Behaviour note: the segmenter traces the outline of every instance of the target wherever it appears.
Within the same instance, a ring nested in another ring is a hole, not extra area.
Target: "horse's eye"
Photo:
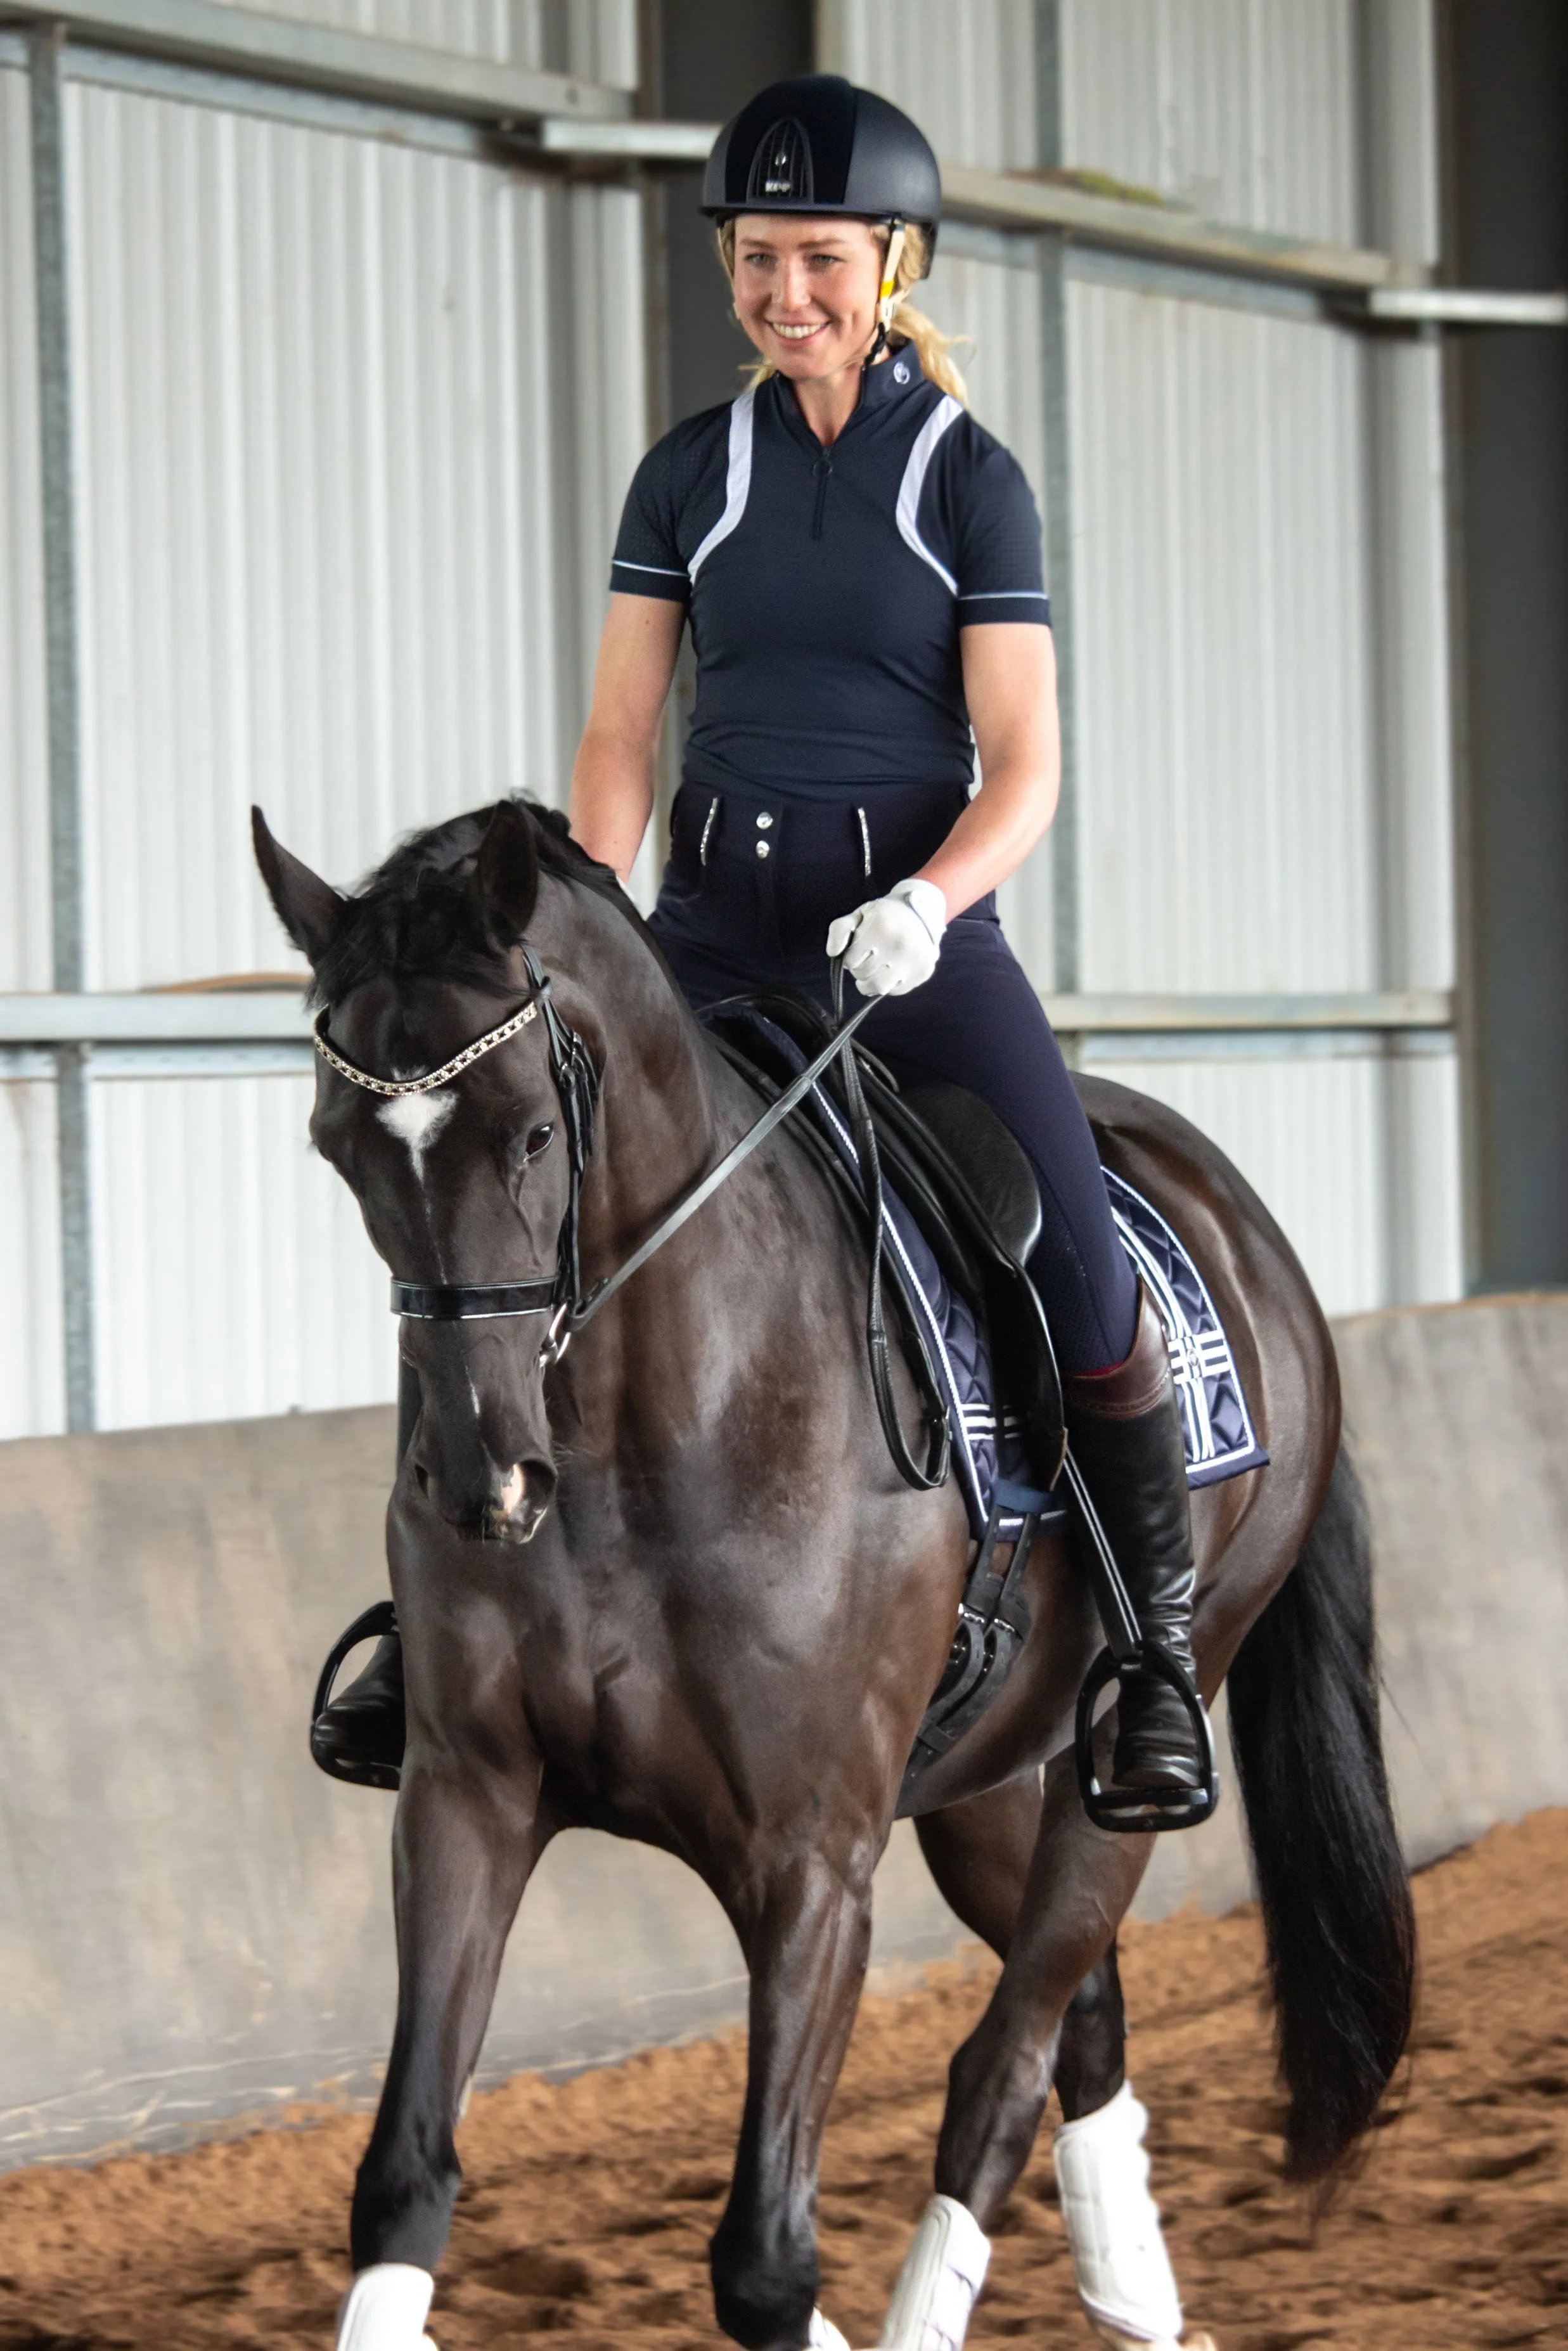
[[[529,1132],[526,1140],[523,1157],[525,1165],[528,1165],[547,1149],[553,1138],[554,1129],[553,1124],[547,1123],[538,1125]]]

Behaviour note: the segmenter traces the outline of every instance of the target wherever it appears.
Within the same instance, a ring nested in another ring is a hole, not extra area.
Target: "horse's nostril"
[[[485,1530],[493,1536],[517,1545],[529,1542],[548,1515],[556,1487],[555,1469],[547,1461],[516,1461],[503,1473],[497,1472],[490,1502],[484,1512]]]

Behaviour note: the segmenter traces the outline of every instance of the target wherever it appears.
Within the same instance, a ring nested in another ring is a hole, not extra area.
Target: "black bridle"
[[[924,1469],[910,1455],[896,1415],[888,1369],[888,1343],[882,1302],[882,1188],[874,1136],[850,1043],[874,1001],[871,998],[843,1019],[841,958],[832,965],[836,1029],[826,1046],[706,1175],[686,1193],[619,1267],[585,1291],[580,1269],[580,1228],[582,1185],[592,1146],[601,1078],[587,1046],[554,1006],[550,982],[526,943],[521,950],[532,993],[525,1005],[437,1070],[413,1081],[380,1080],[340,1055],[326,1039],[327,1011],[315,1023],[316,1051],[337,1071],[360,1088],[392,1099],[434,1091],[540,1016],[545,1023],[551,1075],[559,1103],[570,1161],[570,1190],[553,1277],[518,1283],[426,1285],[392,1279],[391,1311],[408,1319],[446,1322],[551,1314],[539,1358],[547,1369],[561,1357],[573,1336],[656,1253],[803,1101],[836,1060],[841,1062],[845,1100],[855,1133],[871,1227],[872,1266],[867,1320],[868,1356],[879,1415],[895,1464],[907,1483],[922,1489],[942,1485],[948,1475],[950,1439],[944,1410],[921,1335],[916,1340],[935,1414],[931,1457]]]

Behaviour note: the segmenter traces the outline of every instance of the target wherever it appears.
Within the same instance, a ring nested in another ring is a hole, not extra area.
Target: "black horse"
[[[749,2078],[732,2189],[711,2250],[719,2324],[752,2351],[806,2344],[818,2285],[814,2213],[820,2140],[867,1960],[873,1886],[915,1730],[947,1656],[971,1542],[956,1489],[911,1490],[891,1465],[858,1329],[867,1269],[863,1229],[802,1138],[782,1126],[554,1360],[540,1317],[402,1322],[424,1402],[388,1510],[390,1571],[405,1653],[408,1738],[393,1835],[401,2000],[387,2080],[353,2202],[353,2264],[434,2271],[461,2178],[454,2140],[512,1917],[543,1848],[560,1828],[593,1825],[680,1855],[724,1904],[750,1969]],[[1183,1233],[1223,1318],[1270,1467],[1196,1494],[1197,1652],[1208,1700],[1229,1674],[1231,1727],[1267,1928],[1294,2174],[1325,2176],[1368,2125],[1404,2047],[1412,2008],[1413,1926],[1379,1748],[1368,1552],[1343,1454],[1332,1340],[1297,1259],[1262,1206],[1217,1149],[1172,1112],[1117,1086],[1082,1085],[1103,1155]],[[437,1071],[538,998],[526,950],[598,1072],[597,1127],[580,1200],[583,1280],[612,1273],[758,1116],[757,1098],[699,1029],[628,900],[545,813],[503,802],[414,839],[346,899],[256,828],[260,866],[284,926],[310,960],[335,1053],[386,1082]],[[1061,1531],[1037,1540],[1026,1573],[1030,1638],[988,1716],[920,1781],[920,1840],[943,1894],[1006,1960],[986,2014],[953,2060],[936,2188],[988,2228],[1026,2162],[1054,2078],[1070,2118],[1103,2105],[1123,2080],[1114,1936],[1148,1860],[1151,1839],[1096,1829],[1082,1808],[1070,1754],[1075,1696],[1101,1641],[1082,1562]],[[358,1196],[371,1241],[399,1280],[429,1286],[549,1283],[573,1188],[545,1023],[519,1017],[507,1040],[436,1088],[384,1100],[322,1061],[311,1135]],[[390,2326],[355,2337],[374,2350],[419,2338]],[[894,1364],[906,1426],[920,1400]]]

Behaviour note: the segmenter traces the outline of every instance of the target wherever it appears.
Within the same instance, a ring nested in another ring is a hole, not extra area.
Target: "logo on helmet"
[[[747,193],[750,198],[779,198],[794,202],[810,202],[813,195],[814,183],[810,142],[800,124],[791,118],[775,123],[756,149]]]

